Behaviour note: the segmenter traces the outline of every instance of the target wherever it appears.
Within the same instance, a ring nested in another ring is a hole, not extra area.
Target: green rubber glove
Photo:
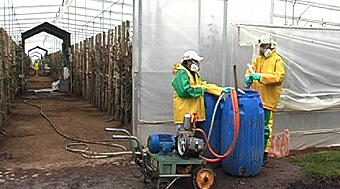
[[[259,73],[251,73],[250,77],[254,80],[255,80],[259,81],[261,78],[261,74]]]
[[[245,78],[245,82],[246,86],[250,86],[253,82],[253,81],[252,77],[248,76]]]
[[[233,88],[235,87],[227,87],[223,88],[223,93],[224,93],[228,94],[230,91],[231,90],[235,89]]]

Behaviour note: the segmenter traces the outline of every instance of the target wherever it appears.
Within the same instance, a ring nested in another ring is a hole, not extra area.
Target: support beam
[[[61,10],[60,10],[58,15],[55,21],[54,22],[56,25],[63,16],[65,12],[69,7],[73,0],[67,0],[65,4],[64,2],[64,4]]]
[[[67,0],[66,3],[65,2],[62,8],[59,12],[59,13],[54,22],[56,25],[59,21],[63,16],[63,15],[67,9],[68,9],[71,4],[73,0]],[[44,38],[43,44],[45,44],[46,39],[47,41],[48,35],[46,35],[45,40]]]
[[[309,6],[321,8],[331,10],[340,11],[340,7],[338,6],[324,4],[312,2],[300,0],[296,1],[298,0],[279,0],[277,1],[281,1],[293,3],[304,5],[308,5]]]
[[[34,8],[48,8],[55,7],[57,8],[61,5],[35,5]],[[32,6],[15,6],[15,9],[27,9],[25,8],[29,9],[32,9]]]
[[[42,15],[51,14],[56,14],[56,12],[28,12],[26,13],[14,13],[15,16],[22,16],[31,15],[35,15],[44,14]],[[5,15],[1,14],[0,13],[0,17],[2,17]]]
[[[316,23],[322,25],[322,24],[327,25],[340,27],[340,23],[329,22],[320,20],[315,20],[303,18],[302,18],[298,21],[302,21],[312,23]],[[274,17],[281,18],[293,19],[292,18],[292,16],[287,16],[276,14],[274,14]]]
[[[40,18],[29,18],[15,19],[18,21],[23,21],[28,20],[26,21],[39,20],[51,20],[55,18],[56,17],[42,17]],[[1,23],[3,20],[0,20]]]
[[[122,5],[127,7],[131,7],[132,9],[133,5],[134,4],[121,3],[117,2],[119,3],[114,4],[117,5],[121,6]],[[85,7],[80,7],[76,6],[78,7],[73,6],[69,6],[72,8],[76,8],[79,9],[77,8],[81,9],[94,10],[99,10],[97,9],[93,9]],[[97,2],[102,2],[102,0],[97,0]],[[112,4],[115,3],[111,1],[110,3]]]

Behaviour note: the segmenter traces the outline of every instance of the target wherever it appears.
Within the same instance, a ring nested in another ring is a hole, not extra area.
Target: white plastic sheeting
[[[311,111],[316,110],[339,109],[340,105],[340,76],[339,72],[340,46],[340,30],[332,29],[314,29],[285,27],[238,25],[240,29],[240,46],[256,43],[261,34],[266,33],[271,34],[278,44],[278,51],[284,61],[286,70],[286,74],[283,93],[282,93],[278,111]]]
[[[304,149],[308,147],[319,147],[336,146],[340,145],[339,134],[340,127],[338,121],[340,102],[340,76],[338,72],[339,67],[340,49],[340,30],[333,29],[315,28],[279,27],[244,24],[234,24],[239,30],[239,42],[240,46],[253,46],[253,57],[257,55],[257,50],[256,46],[259,36],[266,33],[271,35],[278,44],[278,51],[285,63],[286,74],[284,86],[274,124],[274,132],[281,132],[288,127],[291,131],[291,149]]]

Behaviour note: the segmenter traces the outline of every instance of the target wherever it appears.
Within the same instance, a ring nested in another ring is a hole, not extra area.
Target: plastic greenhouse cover
[[[278,52],[284,60],[286,75],[284,83],[284,87],[279,104],[278,111],[304,111],[323,110],[339,108],[340,104],[340,76],[338,72],[340,55],[340,30],[320,28],[316,29],[285,27],[264,26],[256,25],[234,24],[239,30],[239,44],[242,46],[253,46],[254,50],[254,57],[257,53],[257,41],[260,35],[268,32],[278,44]]]

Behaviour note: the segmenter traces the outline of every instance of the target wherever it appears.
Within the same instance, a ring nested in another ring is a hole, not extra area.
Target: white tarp
[[[253,56],[257,56],[257,51],[256,44],[259,36],[265,33],[270,34],[278,44],[278,51],[284,61],[286,72],[285,82],[278,109],[276,114],[274,132],[281,132],[288,127],[291,132],[291,149],[304,149],[308,147],[319,147],[336,146],[340,145],[339,134],[340,126],[338,122],[340,102],[340,76],[338,72],[340,55],[340,30],[320,28],[307,28],[285,27],[265,26],[245,24],[234,24],[239,30],[239,42],[240,46],[253,46]]]
[[[340,105],[340,75],[338,71],[339,67],[340,53],[340,30],[332,29],[315,29],[287,27],[262,26],[246,25],[238,25],[240,32],[240,45],[252,45],[257,42],[260,35],[264,33],[270,34],[278,44],[278,51],[285,63],[286,74],[283,93],[282,94],[278,111],[311,111],[316,110],[339,109]]]

